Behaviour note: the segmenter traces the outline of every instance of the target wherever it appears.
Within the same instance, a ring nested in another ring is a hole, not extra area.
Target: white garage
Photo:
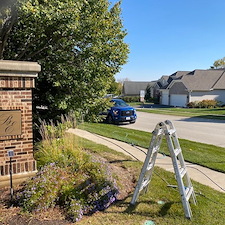
[[[175,94],[171,94],[170,97],[170,105],[175,106],[182,107],[186,107],[187,101],[187,95]]]
[[[169,105],[169,93],[168,92],[166,93],[162,92],[161,95],[161,104],[165,105]]]

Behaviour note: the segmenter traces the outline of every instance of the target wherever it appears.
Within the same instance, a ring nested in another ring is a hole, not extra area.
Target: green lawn
[[[225,120],[225,108],[209,108],[211,109],[205,108],[179,108],[175,107],[159,108],[149,107],[151,108],[139,108],[138,111],[142,111],[144,112],[161,114],[172,115],[182,116],[195,117],[199,117],[212,119],[216,119]],[[147,104],[146,106],[151,106],[151,104]]]
[[[197,182],[192,180],[197,200],[197,205],[191,205],[193,216],[192,221],[188,220],[184,217],[184,213],[181,202],[180,196],[177,189],[170,188],[166,185],[170,184],[177,185],[173,174],[157,167],[156,167],[147,193],[140,196],[135,206],[131,208],[130,203],[133,193],[130,193],[127,198],[119,202],[108,208],[105,212],[101,212],[91,217],[79,222],[78,224],[101,224],[105,225],[112,224],[118,225],[122,224],[133,225],[140,224],[181,225],[191,224],[200,225],[209,225],[214,224],[223,225],[225,220],[225,194],[214,190]],[[179,140],[185,160],[194,163],[219,171],[225,172],[225,148],[215,146],[181,139]],[[79,128],[104,136],[115,139],[146,148],[148,149],[152,134],[148,132],[141,131],[123,128],[118,126],[101,123],[85,123],[79,125]],[[219,110],[199,109],[196,112],[195,109],[188,111],[186,109],[170,108],[172,109],[160,109],[163,114],[170,113],[173,115],[184,115],[188,113],[188,116],[198,116],[210,118],[218,118],[216,115],[223,115],[218,119],[223,119],[224,114],[223,109]],[[121,162],[123,167],[133,172],[137,180],[143,163],[132,160],[127,160],[127,156],[117,155],[116,162]],[[164,139],[159,151],[168,154],[168,150]],[[106,154],[113,150],[102,150],[106,147],[98,147],[94,149],[102,154]],[[126,159],[120,161],[118,157],[125,157]],[[114,152],[109,157],[112,162]],[[154,109],[147,109],[155,113]],[[213,114],[212,117],[209,116],[209,112]],[[94,143],[88,145],[95,146]]]
[[[183,139],[179,139],[183,154],[186,161],[201,165],[209,168],[215,170],[225,173],[225,148],[219,147],[212,145],[190,141]],[[91,132],[96,133],[100,135],[115,139],[142,147],[148,148],[151,138],[151,133],[143,131],[141,131],[119,127],[115,125],[111,125],[102,123],[86,123],[79,125],[79,128],[87,130]],[[160,148],[160,152],[164,153],[167,155],[169,154],[165,139],[164,139]]]
[[[168,184],[177,185],[173,174],[157,167],[155,167],[153,176],[147,193],[139,196],[139,198],[135,206],[130,206],[130,202],[133,194],[133,192],[127,193],[127,197],[117,202],[104,211],[96,213],[94,215],[85,217],[80,221],[75,224],[88,225],[90,224],[97,225],[101,224],[106,225],[110,224],[115,225],[139,225],[150,224],[151,220],[154,224],[167,225],[193,225],[191,224],[200,225],[224,225],[225,217],[225,198],[224,193],[219,192],[212,189],[197,182],[193,182],[194,189],[196,194],[197,201],[197,205],[191,204],[191,206],[193,217],[191,221],[185,218],[180,196],[177,189],[174,189],[167,186]],[[106,158],[110,163],[118,166],[132,173],[136,181],[137,180],[143,163],[131,159],[130,157],[110,149],[108,147],[94,143],[85,139],[81,139],[80,142],[84,148],[95,154],[99,154],[102,157]],[[82,127],[87,129],[92,130],[94,126],[103,129],[104,125],[90,124],[86,124]],[[115,126],[110,126],[116,130]],[[113,129],[107,128],[108,131]],[[119,134],[116,131],[115,134]]]

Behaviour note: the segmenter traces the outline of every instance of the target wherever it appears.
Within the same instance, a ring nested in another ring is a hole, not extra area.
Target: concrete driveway
[[[177,131],[177,134],[179,138],[185,139],[198,142],[219,146],[225,148],[225,121],[199,118],[197,117],[193,118],[177,116],[164,115],[149,113],[142,112],[138,111],[137,114],[138,118],[135,124],[124,124],[118,125],[127,128],[141,130],[149,132],[153,131],[157,123],[162,121],[169,120],[173,123]]]

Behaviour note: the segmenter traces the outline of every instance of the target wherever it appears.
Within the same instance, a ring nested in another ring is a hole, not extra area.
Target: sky
[[[123,65],[120,73],[116,74],[116,80],[128,79],[132,81],[151,81],[159,79],[164,75],[170,75],[177,71],[191,71],[197,69],[208,69],[213,65],[214,61],[225,57],[225,0],[134,0],[122,0],[122,6],[121,4],[123,25],[128,33],[124,41],[129,45],[130,51],[127,64]],[[113,5],[117,0],[110,0]]]

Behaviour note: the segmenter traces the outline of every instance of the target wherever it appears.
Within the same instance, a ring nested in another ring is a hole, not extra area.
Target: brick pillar
[[[33,141],[32,118],[32,90],[35,86],[35,79],[38,73],[41,69],[40,65],[34,62],[24,62],[16,61],[0,60],[0,186],[9,185],[9,151],[13,151],[14,155],[12,158],[12,165],[13,177],[19,181],[35,173],[36,171],[36,162],[33,157]]]

